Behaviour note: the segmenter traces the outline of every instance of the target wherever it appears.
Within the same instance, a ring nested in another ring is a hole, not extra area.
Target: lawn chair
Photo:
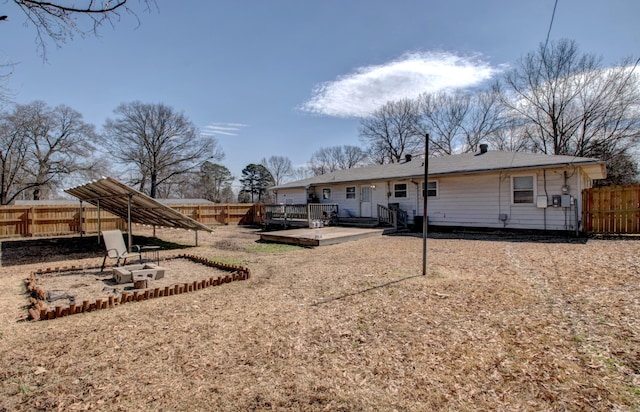
[[[102,264],[101,273],[104,269],[107,257],[117,259],[116,265],[120,266],[122,260],[122,265],[126,264],[126,259],[137,254],[139,260],[141,260],[141,248],[137,245],[132,245],[132,249],[136,248],[136,251],[128,251],[125,244],[123,235],[120,230],[107,230],[102,232],[103,239],[106,249],[106,253]]]

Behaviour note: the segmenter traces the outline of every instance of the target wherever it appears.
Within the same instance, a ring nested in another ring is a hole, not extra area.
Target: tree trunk
[[[150,197],[152,198],[156,198],[157,189],[156,184],[157,186],[157,174],[152,172],[150,180]]]

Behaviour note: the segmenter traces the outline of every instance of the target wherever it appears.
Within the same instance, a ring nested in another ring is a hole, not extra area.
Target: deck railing
[[[399,227],[406,228],[408,227],[408,217],[407,212],[401,209],[397,208],[390,208],[384,205],[378,204],[377,209],[378,222],[391,225],[397,230]]]
[[[330,224],[338,217],[338,204],[328,204],[312,203],[310,204],[298,204],[264,205],[264,220],[266,224],[283,224],[285,227],[290,225],[303,226],[310,226],[312,221],[321,221],[325,224]]]
[[[329,223],[332,219],[336,219],[338,215],[338,204],[324,204],[314,203],[306,205],[308,208],[309,220],[320,220]]]

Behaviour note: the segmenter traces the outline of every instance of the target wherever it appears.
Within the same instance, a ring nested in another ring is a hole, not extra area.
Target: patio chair
[[[102,263],[101,272],[104,270],[106,259],[111,258],[117,259],[116,265],[120,266],[122,260],[122,265],[126,264],[127,258],[137,255],[139,260],[142,260],[140,246],[136,245],[132,245],[132,249],[136,252],[127,250],[122,232],[119,230],[107,230],[102,232],[102,234],[106,250],[105,256]]]

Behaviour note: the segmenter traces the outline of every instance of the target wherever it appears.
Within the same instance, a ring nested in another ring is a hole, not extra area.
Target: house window
[[[394,187],[394,197],[397,198],[406,198],[407,196],[407,185],[406,183],[402,183],[400,184],[395,184]]]
[[[325,200],[331,200],[331,189],[329,188],[325,188],[323,189],[322,190],[322,198]]]
[[[513,204],[533,204],[535,196],[535,176],[532,175],[528,176],[512,176],[512,192]]]
[[[346,199],[355,199],[356,197],[356,188],[354,187],[346,187]]]
[[[427,186],[427,196],[430,197],[437,197],[438,195],[438,182],[436,181],[428,181]],[[422,184],[422,196],[424,199],[424,181]]]

